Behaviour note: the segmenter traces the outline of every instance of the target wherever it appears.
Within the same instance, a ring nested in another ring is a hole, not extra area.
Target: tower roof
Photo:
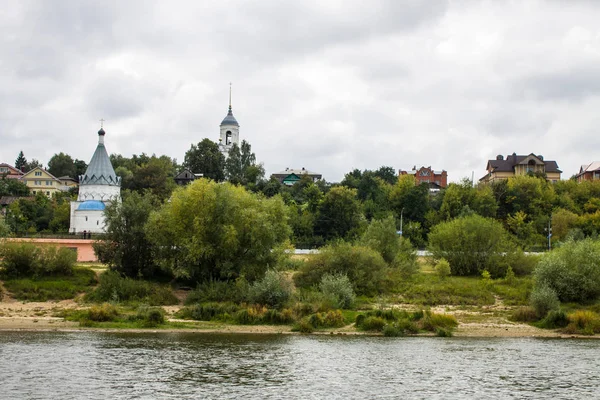
[[[119,177],[117,177],[111,163],[104,144],[105,131],[102,129],[98,132],[99,140],[97,147],[87,168],[84,175],[80,175],[80,185],[101,185],[120,186],[121,181]]]
[[[227,116],[225,117],[220,125],[222,126],[225,125],[229,125],[238,126],[239,128],[239,124],[236,119],[233,115],[231,105],[229,107]]]

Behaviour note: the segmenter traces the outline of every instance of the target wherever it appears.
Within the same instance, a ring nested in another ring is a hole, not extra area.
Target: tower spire
[[[231,100],[232,94],[232,84],[230,81],[229,86],[230,84],[229,97],[229,111],[233,110],[232,109],[232,104]]]

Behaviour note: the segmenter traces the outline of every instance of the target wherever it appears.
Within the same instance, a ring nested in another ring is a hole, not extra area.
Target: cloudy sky
[[[580,165],[600,158],[600,1],[514,1],[354,0],[136,1],[48,1],[2,0],[0,6],[0,160],[12,164],[20,150],[46,165],[52,155],[61,151],[88,162],[95,148],[100,119],[104,117],[108,152],[124,154],[166,154],[181,162],[190,145],[207,137],[218,141],[219,124],[227,113],[229,81],[233,82],[233,111],[240,124],[240,137],[248,141],[269,174],[288,167],[320,171],[328,181],[338,181],[352,169],[376,169],[383,165],[405,170],[420,165],[447,170],[453,182],[472,175],[483,177],[487,160],[499,155],[536,153],[558,162],[565,179],[576,173]]]

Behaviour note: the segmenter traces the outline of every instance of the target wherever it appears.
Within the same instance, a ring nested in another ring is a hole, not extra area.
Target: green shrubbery
[[[320,291],[328,298],[332,300],[333,308],[349,309],[353,306],[356,297],[350,281],[346,275],[340,274],[330,275],[332,274],[325,274],[322,278],[319,287]]]
[[[40,247],[30,243],[5,242],[0,245],[0,257],[4,276],[12,278],[37,276],[60,275],[68,275],[72,274],[77,257],[75,252],[66,248],[59,248],[51,246]]]
[[[535,311],[538,318],[544,318],[549,311],[554,311],[558,310],[560,306],[560,302],[556,293],[553,289],[547,286],[536,286],[532,292],[530,298],[531,306]]]
[[[4,279],[4,285],[14,298],[23,301],[37,301],[62,300],[75,298],[79,294],[90,290],[97,283],[95,274],[92,270],[85,268],[74,268],[73,274],[65,276],[50,276],[32,277],[12,279]]]
[[[429,249],[432,253],[434,258],[439,259],[444,258],[449,262],[453,275],[480,275],[485,269],[494,277],[504,277],[508,266],[520,262],[522,252],[513,244],[509,235],[500,222],[474,214],[435,225],[429,235]]]
[[[210,302],[220,301],[240,303],[241,302],[247,301],[249,284],[244,278],[239,278],[235,281],[225,281],[211,280],[197,285],[196,289],[190,292],[185,300],[185,304],[192,304]]]
[[[569,323],[565,329],[565,333],[576,334],[591,335],[595,334],[600,333],[600,317],[597,313],[590,311],[585,310],[581,310],[569,315],[568,316]]]
[[[290,299],[292,292],[291,282],[287,279],[283,273],[272,270],[268,270],[262,279],[253,283],[249,288],[248,295],[250,302],[277,308],[282,308]]]
[[[435,270],[437,274],[442,280],[444,279],[451,274],[451,268],[449,263],[446,259],[442,258],[436,263]]]
[[[341,242],[322,248],[320,253],[310,258],[294,276],[294,281],[297,286],[307,288],[319,284],[325,274],[344,274],[348,276],[357,295],[376,295],[381,289],[385,276],[384,272],[387,266],[380,254],[371,248]]]
[[[99,286],[92,292],[87,294],[85,298],[87,301],[98,302],[136,302],[147,303],[151,305],[166,305],[177,304],[178,300],[174,295],[169,287],[146,281],[136,280],[130,278],[122,277],[119,273],[112,271],[108,271],[99,276]]]
[[[559,299],[564,302],[583,302],[595,300],[600,296],[600,241],[589,239],[579,241],[571,241],[543,256],[534,273],[536,281],[536,287],[548,287],[554,290]]]
[[[386,336],[404,336],[408,334],[415,334],[421,331],[435,332],[439,336],[451,336],[458,323],[454,317],[450,315],[432,313],[429,311],[419,311],[411,313],[405,311],[385,310],[376,310],[359,314],[356,318],[355,326],[360,330],[369,331],[381,332]]]

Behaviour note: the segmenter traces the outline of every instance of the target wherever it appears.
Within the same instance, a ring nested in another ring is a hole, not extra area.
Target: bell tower
[[[225,157],[227,158],[231,146],[235,143],[239,146],[239,124],[233,115],[232,111],[231,98],[231,84],[230,82],[229,101],[229,105],[228,112],[226,116],[223,120],[220,125],[220,129],[219,148]]]

